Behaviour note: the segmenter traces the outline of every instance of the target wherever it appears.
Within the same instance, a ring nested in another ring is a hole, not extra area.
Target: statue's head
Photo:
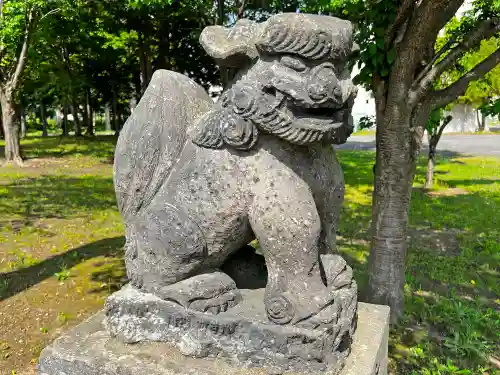
[[[344,143],[353,130],[351,112],[357,90],[350,79],[350,73],[347,67],[349,57],[353,50],[352,29],[350,22],[327,16],[287,13],[274,16],[262,24],[242,19],[231,29],[215,26],[208,27],[203,31],[200,40],[206,51],[222,66],[239,69],[231,85],[222,95],[214,109],[200,120],[199,132],[194,138],[194,142],[205,147],[219,148],[227,145],[239,149],[250,149],[257,142],[259,131],[271,134],[295,144],[306,145],[319,142]]]

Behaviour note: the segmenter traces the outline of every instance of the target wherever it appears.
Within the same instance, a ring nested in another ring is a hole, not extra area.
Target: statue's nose
[[[343,102],[341,86],[333,70],[330,66],[322,67],[320,66],[310,74],[307,84],[308,95],[316,104],[332,104],[335,106],[341,106]]]
[[[307,80],[302,77],[298,75],[287,75],[285,76],[277,76],[272,79],[271,84],[277,91],[283,94],[288,98],[292,100],[296,105],[308,108],[314,107],[315,103],[308,93],[307,86]]]
[[[339,82],[332,69],[328,67],[314,70],[305,74],[298,73],[290,69],[274,69],[265,73],[273,76],[270,80],[272,86],[277,90],[281,92],[294,101],[295,105],[307,108],[318,108],[324,106],[340,107],[343,103],[342,92]]]

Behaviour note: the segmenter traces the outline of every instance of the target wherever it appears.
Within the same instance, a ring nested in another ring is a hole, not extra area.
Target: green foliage
[[[70,277],[71,273],[67,266],[63,264],[60,271],[55,273],[54,275],[57,279],[59,281],[64,281],[68,279]]]
[[[493,117],[496,116],[500,121],[500,98],[490,98],[486,103],[482,104],[479,108],[484,115]]]
[[[372,116],[364,116],[360,118],[358,124],[358,130],[360,130],[369,129],[374,127],[376,123],[374,117]]]
[[[17,250],[9,251],[9,255],[12,260],[8,262],[8,267],[10,270],[14,270],[29,267],[36,264],[40,261],[34,257],[30,254],[24,251],[15,249]]]

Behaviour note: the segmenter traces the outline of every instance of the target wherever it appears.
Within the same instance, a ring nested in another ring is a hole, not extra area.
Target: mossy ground
[[[0,374],[22,374],[33,369],[40,350],[61,333],[101,308],[106,297],[126,282],[122,257],[123,227],[115,202],[112,178],[112,158],[115,138],[111,136],[92,138],[28,138],[22,142],[28,161],[23,168],[4,165],[0,170]],[[391,373],[399,375],[496,374],[499,355],[498,347],[500,327],[498,267],[500,259],[500,159],[449,156],[438,159],[436,187],[430,192],[422,189],[424,174],[423,163],[419,167],[412,199],[410,218],[410,246],[406,268],[406,313],[400,325],[392,328],[390,341]],[[346,202],[339,231],[339,249],[354,268],[360,286],[366,285],[366,274],[371,206],[373,152],[340,151],[339,155],[346,177]]]

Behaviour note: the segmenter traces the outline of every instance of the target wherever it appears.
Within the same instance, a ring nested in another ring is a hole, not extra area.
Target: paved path
[[[500,157],[500,135],[443,135],[438,145],[438,151],[455,152],[455,153],[477,155],[495,156]],[[369,135],[367,136],[351,136],[345,145],[336,146],[341,149],[364,150],[375,150],[375,135]],[[423,144],[427,145],[427,140],[425,140]],[[427,151],[424,148],[422,152]]]

